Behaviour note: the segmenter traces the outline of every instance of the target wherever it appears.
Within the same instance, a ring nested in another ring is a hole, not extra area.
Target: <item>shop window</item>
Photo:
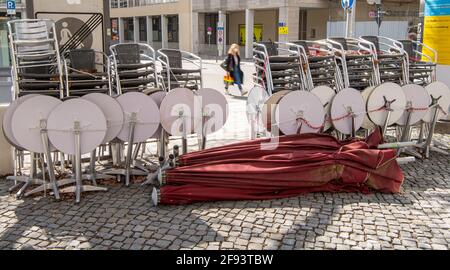
[[[178,16],[169,16],[167,17],[168,27],[168,42],[175,42],[173,43],[179,42],[179,31]]]
[[[161,42],[162,40],[161,35],[162,37],[161,18],[162,17],[152,17],[152,23],[153,41],[156,42]]]
[[[210,41],[211,44],[217,44],[217,28],[219,17],[217,13],[211,13],[209,14],[205,14],[205,29],[204,31],[205,41],[208,45]],[[208,29],[209,27],[212,28],[211,35],[208,35]]]
[[[146,17],[140,17],[139,20],[139,37],[140,41],[147,41],[147,22]]]

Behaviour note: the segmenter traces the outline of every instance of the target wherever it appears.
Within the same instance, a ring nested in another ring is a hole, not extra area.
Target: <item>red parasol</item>
[[[376,144],[382,141],[378,131],[366,141],[351,141],[339,142],[333,137],[325,135],[310,134],[280,137],[280,147],[273,150],[261,150],[259,145],[254,142],[241,143],[226,147],[216,148],[183,156],[179,159],[194,165],[180,167],[166,171],[163,177],[163,183],[170,185],[162,187],[160,196],[161,204],[182,204],[202,201],[221,200],[231,200],[268,199],[288,197],[310,192],[368,192],[370,188],[383,192],[399,192],[404,177],[401,170],[396,161],[396,151],[372,149]],[[209,161],[203,161],[209,156]]]

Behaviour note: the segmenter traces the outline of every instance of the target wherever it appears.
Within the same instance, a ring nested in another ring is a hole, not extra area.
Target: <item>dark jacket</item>
[[[235,67],[237,67],[239,70],[241,77],[242,82],[244,82],[244,75],[240,67],[240,65],[241,59],[239,55],[237,55],[238,63],[235,63],[235,60],[233,55],[229,53],[226,59],[226,71],[230,73],[231,77],[233,77],[234,79],[233,72]]]

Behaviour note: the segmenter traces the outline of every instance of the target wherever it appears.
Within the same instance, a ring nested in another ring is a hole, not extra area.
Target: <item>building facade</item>
[[[151,45],[156,49],[163,48],[178,48],[188,51],[193,51],[192,36],[192,4],[191,0],[110,0],[111,11],[110,12],[111,20],[112,38],[114,42],[144,42]]]

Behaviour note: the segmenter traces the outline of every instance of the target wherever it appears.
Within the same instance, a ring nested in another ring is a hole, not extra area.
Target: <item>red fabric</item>
[[[274,150],[261,150],[259,144],[267,140],[261,140],[236,144],[230,146],[212,149],[183,156],[184,161],[193,165],[179,167],[166,172],[165,180],[168,185],[161,189],[161,204],[180,204],[216,200],[231,200],[268,199],[288,197],[310,192],[368,192],[369,188],[382,192],[399,192],[404,176],[396,161],[396,151],[372,149],[381,141],[381,134],[377,132],[365,141],[351,141],[339,142],[332,136],[311,134],[280,137],[280,147]],[[243,152],[244,147],[247,151]]]

